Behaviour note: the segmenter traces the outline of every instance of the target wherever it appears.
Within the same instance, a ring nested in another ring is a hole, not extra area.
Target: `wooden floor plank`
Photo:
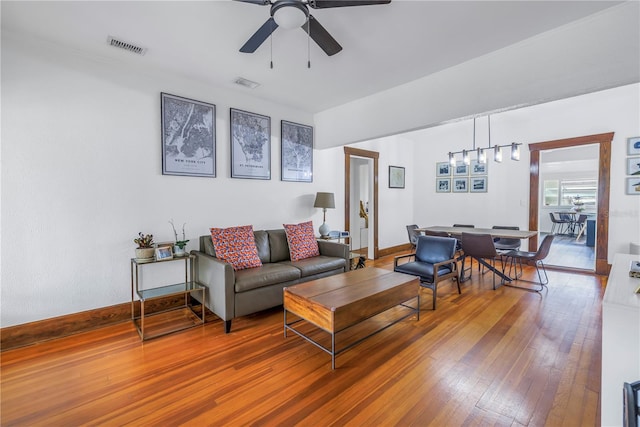
[[[513,426],[600,425],[601,303],[605,285],[600,277],[549,271],[549,290],[538,294],[504,286],[493,291],[490,274],[478,274],[475,264],[472,280],[463,283],[461,296],[453,283],[440,286],[437,311],[431,310],[431,291],[422,290],[420,321],[411,316],[337,356],[335,372],[330,369],[330,356],[297,336],[284,337],[281,307],[234,320],[232,333],[224,334],[221,320],[142,343],[131,322],[0,353],[0,423],[4,426],[101,425],[285,425],[342,426],[385,425],[445,426],[472,425]],[[367,264],[392,270],[392,256]],[[366,328],[347,331],[343,337],[351,341]],[[525,273],[530,278],[536,271],[526,266]]]

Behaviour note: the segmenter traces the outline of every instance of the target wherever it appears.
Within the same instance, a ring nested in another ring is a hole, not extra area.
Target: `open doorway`
[[[593,144],[597,144],[599,150],[598,159],[598,181],[596,208],[597,219],[595,226],[595,234],[597,238],[595,244],[595,273],[605,275],[609,273],[608,255],[609,196],[610,192],[611,142],[615,133],[607,133],[529,144],[530,156],[530,186],[529,209],[529,230],[541,230],[539,222],[540,200],[540,157],[542,151],[570,147],[574,147]],[[529,240],[529,251],[536,251],[539,242],[535,237]],[[568,267],[558,267],[562,269],[572,269]]]
[[[350,242],[352,251],[364,249],[368,259],[378,259],[378,163],[379,153],[373,151],[344,147],[345,157],[345,229],[349,231],[351,238]]]
[[[595,271],[595,252],[597,209],[599,152],[598,143],[578,146],[544,150],[540,154],[539,174],[540,178],[540,198],[538,214],[540,238],[550,233],[554,233],[555,237],[549,253],[544,262],[548,265]]]

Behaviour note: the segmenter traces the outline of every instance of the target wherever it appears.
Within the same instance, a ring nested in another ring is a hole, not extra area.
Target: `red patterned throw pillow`
[[[286,234],[289,247],[291,261],[296,261],[320,255],[317,241],[314,234],[313,225],[311,221],[310,221],[298,224],[283,224]]]
[[[232,265],[235,270],[240,270],[262,266],[258,253],[253,232],[252,225],[226,228],[210,228],[213,244],[217,258]]]

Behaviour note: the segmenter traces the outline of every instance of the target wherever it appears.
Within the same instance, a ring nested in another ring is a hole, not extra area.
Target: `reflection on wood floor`
[[[586,235],[582,235],[578,241],[575,236],[567,235],[557,235],[554,239],[548,256],[544,261],[545,265],[556,266],[561,266],[582,269],[595,270],[595,247],[590,247],[586,245]],[[539,242],[542,241],[547,233],[540,233]]]

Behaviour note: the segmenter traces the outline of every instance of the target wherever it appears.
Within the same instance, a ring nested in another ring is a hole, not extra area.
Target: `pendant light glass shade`
[[[478,148],[477,151],[477,155],[478,163],[483,164],[487,163],[486,162],[486,157],[484,149],[480,148]]]
[[[449,152],[449,162],[451,166],[455,166],[456,164],[456,162],[454,154],[451,152]]]
[[[467,150],[464,150],[462,151],[463,161],[465,165],[470,165],[470,158],[469,153]]]
[[[514,141],[511,146],[511,159],[516,161],[520,160],[520,151],[518,146]]]
[[[500,146],[496,145],[495,144],[494,151],[494,161],[498,163],[502,162],[502,154]]]

